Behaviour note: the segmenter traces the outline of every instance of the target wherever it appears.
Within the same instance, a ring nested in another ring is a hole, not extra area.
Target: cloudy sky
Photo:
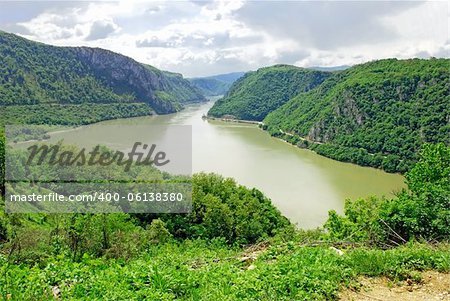
[[[391,57],[403,58],[418,57],[450,57],[450,1],[419,2],[395,1],[390,2],[374,1],[341,1],[325,2],[293,1],[221,1],[127,1],[111,2],[72,2],[66,1],[0,2],[0,29],[18,34],[30,39],[56,45],[101,47],[118,52],[162,69],[183,73],[186,77],[203,76],[228,72],[253,70],[260,67],[280,63],[291,64],[304,67],[350,65],[375,59]]]

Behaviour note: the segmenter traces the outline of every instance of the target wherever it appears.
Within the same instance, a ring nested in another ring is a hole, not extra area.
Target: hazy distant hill
[[[208,77],[196,78],[189,79],[195,86],[201,90],[204,95],[208,96],[225,95],[229,89],[234,82],[245,74],[244,72],[233,72],[235,73],[222,74]]]
[[[351,67],[352,66],[346,65],[343,65],[339,66],[327,67],[317,66],[307,68],[310,69],[321,71],[340,71],[345,70]]]

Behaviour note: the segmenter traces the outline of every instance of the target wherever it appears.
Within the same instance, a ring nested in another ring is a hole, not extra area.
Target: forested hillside
[[[78,47],[57,47],[31,41],[12,34],[0,32],[0,105],[32,105],[48,103],[69,105],[85,103],[97,104],[102,103],[122,103],[139,102],[148,104],[156,113],[169,113],[180,109],[182,104],[188,102],[205,100],[198,89],[194,87],[180,75],[161,71],[153,67],[141,64],[128,57],[98,48]]]
[[[208,115],[215,117],[227,116],[238,119],[262,121],[267,114],[276,109],[301,92],[305,92],[317,86],[330,76],[330,73],[305,69],[287,65],[278,65],[270,67],[262,68],[256,71],[247,73],[233,84],[225,97],[217,101],[208,113]]]
[[[336,74],[315,89],[298,95],[281,107],[270,114],[264,120],[265,126],[274,136],[279,136],[303,147],[309,147],[324,155],[340,160],[382,168],[388,171],[405,171],[411,167],[421,146],[426,142],[443,142],[450,145],[450,59],[431,59],[427,60],[415,59],[406,60],[388,59],[358,65]]]
[[[224,74],[213,76],[197,78],[193,78],[189,79],[191,83],[201,90],[204,95],[209,96],[215,96],[222,95],[226,94],[229,89],[234,82],[245,74],[242,72],[235,72],[233,73]]]

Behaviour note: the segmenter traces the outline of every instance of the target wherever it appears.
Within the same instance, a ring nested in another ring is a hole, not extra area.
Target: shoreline
[[[218,121],[227,122],[238,123],[249,124],[260,125],[264,125],[264,123],[262,122],[249,120],[245,120],[228,118],[220,118],[204,115],[203,114],[202,119]]]

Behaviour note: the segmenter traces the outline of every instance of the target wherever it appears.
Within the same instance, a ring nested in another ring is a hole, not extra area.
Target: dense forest
[[[262,121],[268,113],[276,109],[301,92],[305,92],[315,87],[324,81],[331,74],[326,72],[305,69],[297,67],[285,65],[278,65],[270,67],[262,68],[256,71],[247,73],[232,85],[226,95],[215,103],[207,114],[213,117],[221,117],[225,116],[236,119]]]
[[[226,94],[229,89],[234,82],[245,74],[242,72],[233,72],[235,73],[222,74],[214,76],[194,78],[188,80],[195,86],[200,89],[205,96],[217,96]]]
[[[418,151],[425,142],[441,142],[450,145],[450,59],[434,59],[424,60],[418,59],[402,60],[390,59],[371,62],[353,67],[335,74],[315,89],[298,95],[281,107],[271,113],[264,119],[265,127],[272,134],[283,138],[302,147],[308,147],[323,155],[339,160],[381,168],[391,172],[397,171],[404,172],[409,169],[417,158]]]
[[[140,102],[145,103],[158,113],[167,113],[179,110],[184,103],[205,100],[201,92],[179,74],[161,71],[153,67],[141,64],[125,56],[98,48],[78,47],[56,47],[27,40],[18,36],[0,31],[0,105],[25,105],[54,103],[58,104],[107,103],[121,103]]]
[[[112,103],[110,104],[87,104],[71,105],[49,104],[29,105],[7,106],[0,107],[0,111],[3,118],[0,123],[3,126],[6,121],[9,124],[20,124],[59,125],[75,126],[93,123],[105,120],[130,117],[135,117],[153,114],[153,110],[145,103]]]

